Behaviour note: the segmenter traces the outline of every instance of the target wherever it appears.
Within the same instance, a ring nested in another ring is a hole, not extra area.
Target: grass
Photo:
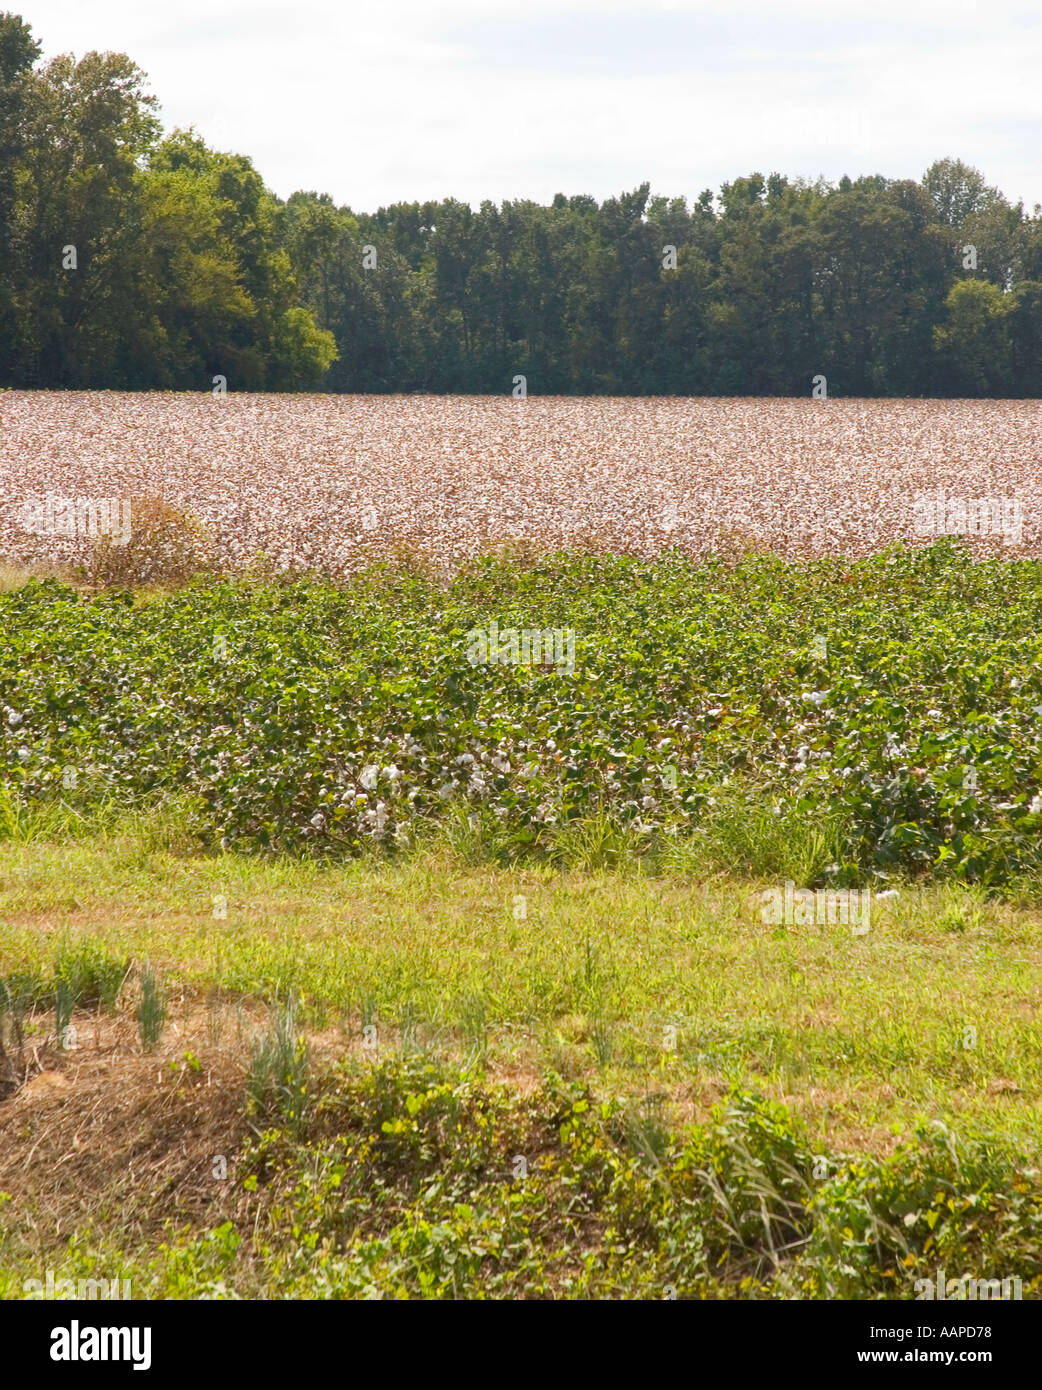
[[[761,920],[759,880],[648,872],[625,855],[611,869],[503,868],[460,856],[448,837],[396,862],[368,858],[343,864],[191,853],[168,820],[142,818],[69,842],[40,837],[0,842],[0,976],[22,991],[22,1081],[0,1111],[0,1292],[39,1276],[41,1252],[62,1277],[130,1277],[140,1296],[397,1297],[530,1296],[738,1297],[908,1297],[912,1278],[932,1277],[943,1243],[949,1270],[1007,1276],[1038,1267],[1042,1198],[1032,1184],[1042,1130],[1042,958],[1037,913],[960,885],[909,886],[875,907],[870,928],[773,926]],[[66,1194],[34,1146],[49,1143],[63,1155],[72,1129],[89,1135]],[[79,1043],[61,1050],[55,1026],[56,991]],[[618,1254],[631,1240],[644,1250],[638,1273]],[[935,1194],[952,1203],[936,1233]]]
[[[856,595],[839,571],[819,574],[843,633],[832,714],[817,661],[760,642],[758,612],[787,629],[806,601],[802,577],[767,560],[700,576],[722,622],[698,645],[677,606],[691,573],[643,570],[662,651],[642,656],[622,621],[614,656],[589,677],[583,727],[574,694],[526,676],[511,696],[488,672],[464,673],[446,709],[444,675],[398,650],[402,633],[427,650],[432,593],[387,574],[388,594],[365,611],[315,583],[85,601],[33,586],[12,602],[27,657],[8,654],[2,738],[15,779],[0,795],[0,1298],[52,1267],[59,1278],[131,1278],[136,1297],[902,1297],[937,1273],[1021,1279],[1028,1298],[1042,1293],[1042,886],[1033,638],[1042,585],[1036,566],[973,568],[945,547],[860,570]],[[784,886],[872,889],[869,930],[774,917],[765,901]],[[590,602],[590,577],[575,557],[540,575],[490,563],[465,580],[490,612],[513,585],[567,577]],[[228,689],[213,666],[214,614],[239,621],[271,642],[261,676],[252,646]],[[982,653],[976,631],[982,611],[1008,614],[1005,654]],[[696,789],[658,815],[678,786],[675,749],[683,734]],[[904,631],[893,613],[917,614],[933,592],[937,630]],[[966,797],[964,764],[990,767],[987,804]],[[595,594],[614,613],[629,580],[608,567]],[[331,789],[346,740],[353,746],[355,793]],[[770,782],[785,727],[797,781]],[[327,831],[356,815],[358,832],[334,855]],[[657,690],[656,746],[649,752],[647,692]],[[379,828],[387,804],[399,806],[402,837]],[[881,650],[891,675],[868,686],[875,667]],[[877,612],[891,612],[894,633],[875,632]],[[396,753],[384,729],[412,729]],[[838,770],[807,774],[811,753]],[[343,651],[355,665],[330,684]],[[470,782],[442,798],[443,778]]]
[[[605,1073],[619,1089],[639,1092],[649,1075],[666,1084],[682,1110],[729,1084],[755,1084],[793,1107],[820,1138],[886,1147],[889,1125],[909,1125],[918,1114],[974,1124],[995,1120],[1028,1146],[1037,1144],[1042,1066],[1042,948],[1037,911],[1002,904],[966,886],[906,886],[896,899],[875,903],[871,931],[861,939],[842,926],[772,926],[761,920],[761,884],[722,877],[701,883],[676,875],[477,866],[432,849],[399,863],[368,861],[335,866],[288,860],[263,863],[230,855],[184,857],[134,836],[59,845],[43,841],[0,844],[0,973],[70,979],[69,956],[79,959],[78,1005],[98,1000],[110,1007],[130,960],[151,963],[168,992],[223,993],[275,1005],[297,995],[301,1025],[357,1036],[365,1022],[396,1037],[406,1025],[432,1046],[488,1058],[489,1067],[539,1072],[551,1062],[577,1077]],[[214,898],[227,901],[227,917],[215,918]]]

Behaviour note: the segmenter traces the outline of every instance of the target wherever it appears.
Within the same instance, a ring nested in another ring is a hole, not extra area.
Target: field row
[[[240,566],[262,551],[278,566],[313,566],[342,574],[391,546],[413,546],[447,567],[502,541],[524,537],[545,548],[580,546],[648,554],[676,544],[693,555],[744,538],[789,555],[867,554],[897,539],[921,542],[946,534],[967,534],[975,548],[1011,554],[1042,553],[1042,410],[1036,401],[329,396],[8,392],[0,394],[0,557],[39,564],[86,560],[96,539],[97,522],[71,520],[65,504],[159,497],[205,522],[207,559],[219,566]]]
[[[286,850],[342,859],[376,846],[397,853],[433,824],[457,824],[493,857],[571,857],[596,841],[600,854],[694,854],[705,870],[717,863],[807,884],[879,886],[879,876],[938,872],[1003,886],[1042,867],[1042,572],[1037,561],[974,561],[952,541],[855,562],[786,563],[776,558],[696,564],[674,554],[650,560],[575,555],[529,563],[489,557],[443,582],[400,571],[373,571],[350,582],[210,580],[139,603],[120,590],[86,598],[50,579],[0,596],[7,643],[0,656],[0,741],[10,818],[188,796],[208,842],[250,851]]]

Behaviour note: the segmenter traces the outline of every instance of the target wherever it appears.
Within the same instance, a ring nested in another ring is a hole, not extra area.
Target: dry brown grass
[[[347,573],[380,557],[446,572],[473,554],[521,540],[540,549],[579,547],[647,554],[674,544],[693,554],[751,544],[791,555],[868,553],[897,539],[916,543],[914,501],[918,494],[1017,499],[1023,507],[1024,529],[1020,546],[977,538],[973,548],[1006,554],[1042,554],[1042,406],[1036,401],[599,398],[232,395],[6,392],[0,403],[0,548],[16,565],[91,563],[93,540],[32,534],[19,525],[22,507],[48,493],[64,497],[158,498],[190,530],[200,521],[182,560],[174,553],[171,574],[192,564],[201,546],[208,566],[240,568],[263,552],[270,566]],[[137,582],[133,559],[164,548],[156,535],[123,548],[102,546],[113,580]]]
[[[227,1042],[217,1042],[198,1011],[172,1020],[156,1053],[146,1055],[141,1051],[132,1015],[73,1017],[79,1045],[75,1051],[58,1051],[52,1041],[31,1049],[31,1072],[26,1082],[0,1105],[0,1189],[10,1194],[23,1215],[35,1225],[41,1246],[58,1246],[87,1219],[102,1216],[138,1233],[159,1233],[167,1220],[210,1222],[233,1197],[235,1184],[214,1179],[214,1158],[224,1154],[230,1167],[245,1135],[243,1059],[234,1042],[236,1021],[229,1006],[223,1029]],[[186,1061],[186,1052],[202,1056],[197,1069]]]
[[[69,566],[38,564],[29,564],[0,560],[0,593],[13,591],[22,587],[31,579],[58,578],[70,583],[74,577],[73,572]]]
[[[133,586],[183,582],[199,571],[212,565],[215,548],[214,538],[206,526],[188,511],[156,497],[138,497],[130,501],[130,538],[122,545],[108,536],[97,538],[86,566],[87,576],[92,582],[106,586]]]

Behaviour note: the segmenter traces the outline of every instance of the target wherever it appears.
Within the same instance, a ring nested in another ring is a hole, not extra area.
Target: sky
[[[650,181],[654,193],[688,198],[751,171],[827,179],[876,173],[917,180],[932,161],[950,154],[975,165],[1014,202],[1042,203],[1042,7],[1034,0],[852,0],[836,7],[817,0],[597,0],[527,0],[519,6],[483,0],[177,0],[163,5],[150,0],[6,0],[32,27],[46,57],[95,49],[126,52],[147,72],[165,127],[192,126],[213,147],[250,155],[269,187],[284,198],[299,188],[329,193],[337,203],[365,213],[397,201],[551,199],[558,192],[606,198]]]

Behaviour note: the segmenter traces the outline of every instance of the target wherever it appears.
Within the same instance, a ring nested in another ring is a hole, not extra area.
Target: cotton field
[[[397,544],[419,549],[450,567],[468,554],[520,537],[550,548],[584,545],[647,554],[674,544],[693,554],[746,540],[789,554],[865,554],[897,539],[924,544],[940,534],[965,534],[977,550],[1008,555],[1042,553],[1042,407],[1038,401],[469,397],[27,392],[0,392],[0,556],[21,564],[67,563],[86,559],[102,533],[120,545],[133,498],[163,499],[203,521],[216,564],[236,567],[263,553],[277,566],[317,566],[334,573],[350,571]]]

